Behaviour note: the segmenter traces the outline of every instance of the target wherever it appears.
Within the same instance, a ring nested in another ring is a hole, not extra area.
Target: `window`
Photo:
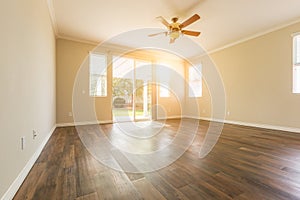
[[[300,33],[293,37],[293,93],[300,93]]]
[[[168,88],[165,87],[167,86],[162,86],[162,84],[159,88],[159,96],[162,97],[170,97],[170,92]]]
[[[201,73],[202,67],[201,65],[196,65],[198,66],[190,66],[188,70],[189,86],[189,97],[201,97],[202,95],[202,77]]]
[[[107,65],[106,56],[102,54],[100,54],[90,53],[89,58],[89,82],[90,80],[89,87],[90,85],[89,92],[90,96],[102,97],[107,96]]]

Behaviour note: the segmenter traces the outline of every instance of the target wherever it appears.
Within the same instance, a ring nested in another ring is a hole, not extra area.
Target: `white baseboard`
[[[157,117],[157,120],[161,120],[174,119],[180,119],[184,117],[180,115],[173,115],[171,116],[161,117]]]
[[[99,121],[88,121],[78,122],[64,123],[60,123],[56,124],[56,127],[64,127],[75,126],[86,125],[101,124],[109,124],[114,122],[111,120],[101,120]]]
[[[188,118],[190,118],[202,120],[218,122],[230,124],[246,126],[261,128],[275,130],[285,131],[290,132],[300,133],[300,128],[290,127],[280,126],[265,124],[252,123],[239,121],[225,120],[227,119],[221,120],[223,119],[216,119],[203,117],[185,116],[183,117]]]
[[[25,179],[33,166],[41,153],[44,147],[48,141],[54,131],[56,127],[57,126],[54,126],[47,135],[43,141],[32,156],[25,166],[19,174],[18,176],[10,186],[8,190],[6,192],[2,197],[1,200],[11,200],[17,192],[19,188],[22,184]]]
[[[290,127],[280,126],[276,126],[274,125],[264,124],[250,123],[237,121],[225,120],[225,123],[239,125],[255,127],[269,129],[284,131],[291,132],[300,133],[300,128]]]
[[[196,119],[200,120],[200,117],[198,116],[184,115],[181,117],[184,118]],[[209,121],[208,119],[207,121]]]

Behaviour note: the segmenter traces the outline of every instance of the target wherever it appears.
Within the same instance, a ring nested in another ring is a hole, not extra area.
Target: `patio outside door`
[[[132,58],[120,57],[113,57],[113,82],[112,87],[113,111],[112,109],[114,123],[115,122],[133,121],[140,120],[151,120],[151,110],[152,88],[151,84],[152,78],[152,66],[151,62],[136,60]]]

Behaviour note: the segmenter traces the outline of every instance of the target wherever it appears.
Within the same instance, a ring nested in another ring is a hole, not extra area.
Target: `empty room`
[[[153,199],[166,200],[183,199],[187,200],[250,199],[283,200],[300,199],[300,0],[277,1],[267,0],[240,1],[236,0],[155,0],[151,1],[131,0],[115,0],[111,1],[97,0],[3,0],[0,4],[1,45],[0,50],[0,76],[1,106],[0,123],[1,132],[0,149],[0,200],[50,200]]]

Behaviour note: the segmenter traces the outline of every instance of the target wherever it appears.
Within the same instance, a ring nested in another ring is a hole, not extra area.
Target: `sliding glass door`
[[[135,104],[135,119],[138,120],[151,120],[151,116],[152,104],[151,100],[152,98],[152,64],[151,62],[139,61],[135,61],[135,96],[134,100]]]
[[[134,96],[133,94],[134,90],[134,60],[132,59],[120,57],[113,57],[113,73],[112,94],[113,108],[112,112],[114,121],[130,121],[134,120],[133,112],[134,104],[133,100]]]
[[[132,58],[120,57],[113,57],[113,82],[112,87],[113,111],[112,109],[113,116],[113,120],[116,122],[126,121],[147,120],[151,120],[151,105],[152,89],[151,85],[152,77],[152,66],[151,62],[140,61]]]

